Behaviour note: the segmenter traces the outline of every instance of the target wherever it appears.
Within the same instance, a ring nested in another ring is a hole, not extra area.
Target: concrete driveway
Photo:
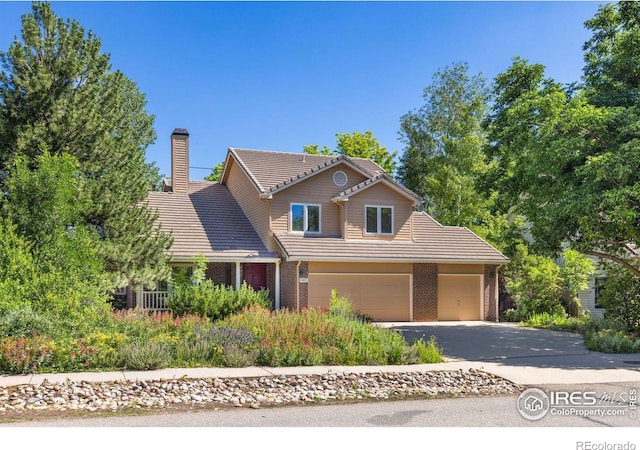
[[[543,368],[585,369],[613,369],[617,368],[640,369],[640,354],[627,355],[621,354],[608,354],[589,351],[585,346],[581,335],[567,332],[522,327],[512,323],[468,322],[430,322],[428,323],[405,323],[385,324],[391,328],[401,331],[409,342],[419,338],[427,340],[432,336],[436,337],[438,345],[448,361],[470,361],[494,363],[512,366],[525,366]]]

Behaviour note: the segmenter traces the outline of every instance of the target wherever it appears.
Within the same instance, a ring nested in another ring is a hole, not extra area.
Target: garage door
[[[438,275],[438,320],[481,320],[482,312],[481,275]]]
[[[411,274],[309,274],[309,288],[308,292],[309,306],[328,306],[332,288],[336,289],[339,295],[350,299],[356,310],[370,316],[376,321],[411,321],[411,315],[410,307],[411,301]]]

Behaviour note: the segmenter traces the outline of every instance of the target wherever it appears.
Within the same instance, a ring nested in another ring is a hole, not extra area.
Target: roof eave
[[[509,260],[498,259],[500,260],[486,259],[474,260],[443,258],[426,258],[398,257],[390,258],[368,257],[349,257],[325,256],[305,255],[300,254],[296,255],[286,255],[286,261],[300,261],[323,262],[340,262],[363,263],[369,262],[390,263],[429,263],[452,264],[479,264],[502,265],[507,264]]]
[[[231,157],[238,165],[260,194],[261,195],[266,191],[255,178],[251,172],[246,166],[240,157],[236,153],[234,148],[230,147],[228,150],[227,156],[220,179],[220,184],[226,184],[226,180],[228,169],[229,164],[228,163]]]
[[[281,260],[281,258],[277,256],[247,256],[243,257],[235,256],[237,257],[221,256],[205,256],[207,262],[228,262],[232,263],[239,262],[237,263],[247,262],[266,263],[277,262]],[[193,256],[171,257],[169,261],[171,263],[195,263],[199,258],[199,256]]]
[[[416,207],[421,204],[421,199],[414,194],[406,191],[402,189],[395,185],[392,181],[388,179],[384,176],[383,176],[378,179],[373,180],[369,183],[354,191],[350,193],[332,198],[333,203],[340,201],[347,201],[350,197],[358,194],[367,189],[376,185],[381,182],[385,182],[386,186],[392,189],[401,195],[413,201],[413,206]]]

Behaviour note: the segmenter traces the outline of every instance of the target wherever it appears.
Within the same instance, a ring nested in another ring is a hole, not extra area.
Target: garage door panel
[[[339,296],[351,299],[358,299],[361,297],[360,284],[349,283],[348,279],[321,276],[320,277],[309,275],[309,292],[308,294],[309,306],[314,307],[328,307],[331,296],[331,292],[334,288],[337,291]]]
[[[477,275],[442,275],[438,277],[438,320],[481,320],[481,276]]]
[[[401,275],[359,274],[309,274],[309,306],[328,306],[331,290],[336,289],[339,295],[350,299],[355,310],[368,315],[377,321],[410,321],[410,304],[411,290],[410,276],[406,274]]]

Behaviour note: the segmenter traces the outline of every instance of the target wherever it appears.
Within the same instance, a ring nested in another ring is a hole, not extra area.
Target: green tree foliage
[[[585,88],[590,103],[597,106],[630,107],[637,105],[640,85],[640,7],[639,3],[626,1],[613,4],[608,4],[601,6],[597,14],[585,23],[586,28],[592,31],[592,38],[584,44],[585,58],[584,76]]]
[[[577,297],[579,291],[587,289],[589,280],[595,273],[595,266],[593,260],[585,256],[574,250],[567,248],[562,252],[562,264],[560,268],[560,275],[563,281],[563,289],[569,296],[573,298]]]
[[[605,317],[621,322],[629,330],[640,330],[640,280],[629,271],[618,265],[609,264],[605,267],[607,274],[607,279],[605,283],[604,288],[601,292],[599,302],[605,309]]]
[[[405,145],[398,172],[401,182],[423,198],[425,210],[442,224],[469,226],[477,222],[485,213],[490,200],[476,188],[476,178],[487,169],[483,151],[485,136],[481,125],[486,110],[487,90],[482,75],[470,75],[467,63],[457,63],[435,73],[431,84],[423,90],[424,103],[422,107],[406,114],[401,119],[400,136]]]
[[[51,155],[46,151],[37,157],[34,162],[35,169],[30,166],[26,155],[17,156],[11,165],[7,166],[8,175],[4,181],[4,189],[7,194],[2,204],[2,214],[10,219],[18,228],[23,236],[31,241],[35,248],[40,249],[67,232],[69,228],[83,223],[83,215],[89,207],[88,197],[83,190],[84,180],[80,175],[76,158],[67,154]]]
[[[637,89],[640,52],[640,7],[634,3],[623,2],[601,7],[594,18],[585,23],[594,35],[585,45],[584,85],[581,89],[565,88],[545,78],[543,68],[517,58],[510,68],[496,79],[496,101],[489,123],[492,150],[490,155],[497,163],[493,175],[494,181],[505,187],[506,196],[529,221],[536,247],[551,254],[558,252],[563,242],[568,242],[576,251],[616,262],[640,277],[639,265],[630,257],[640,238],[640,154],[640,107],[637,96]]]
[[[212,168],[212,170],[211,174],[210,174],[204,178],[207,181],[214,182],[218,182],[222,174],[223,169],[224,165],[223,161]]]
[[[155,140],[152,117],[145,111],[146,101],[134,82],[118,71],[112,71],[108,55],[101,52],[100,40],[91,32],[86,33],[76,21],[57,18],[48,3],[34,3],[31,13],[23,16],[21,39],[17,38],[6,52],[0,52],[0,170],[7,170],[16,157],[25,157],[33,169],[38,156],[46,152],[55,155],[67,153],[78,159],[79,175],[83,180],[81,197],[89,199],[81,222],[93,227],[101,237],[100,253],[115,285],[122,286],[128,283],[167,276],[164,251],[170,247],[170,238],[161,233],[152,233],[156,215],[143,204],[151,186],[159,177],[155,166],[145,163],[145,148]]]
[[[512,318],[519,320],[525,320],[536,314],[564,315],[568,313],[573,316],[581,315],[581,306],[577,296],[577,292],[587,288],[589,278],[594,272],[593,262],[587,257],[571,249],[564,249],[560,265],[549,257],[530,253],[528,247],[522,243],[516,246],[510,263],[505,269],[505,275],[507,286],[517,306]]]
[[[389,176],[394,176],[396,152],[389,153],[386,147],[382,147],[371,131],[365,131],[365,134],[359,132],[347,133],[336,133],[337,142],[335,151],[326,146],[320,149],[318,144],[312,145],[304,146],[305,153],[310,154],[337,155],[343,155],[351,157],[370,159],[380,166]]]
[[[2,231],[7,260],[1,262],[4,267],[0,272],[0,279],[26,284],[24,292],[31,294],[24,296],[17,295],[15,299],[42,303],[47,298],[68,297],[73,306],[99,304],[110,287],[109,279],[104,272],[104,263],[100,253],[100,241],[97,232],[82,221],[83,209],[89,207],[82,190],[84,179],[78,175],[78,163],[75,157],[65,154],[52,156],[46,151],[35,159],[34,168],[30,170],[26,156],[16,157],[13,163],[8,167],[4,182],[5,195],[0,204],[4,223]],[[17,261],[22,261],[22,269],[17,268]]]

